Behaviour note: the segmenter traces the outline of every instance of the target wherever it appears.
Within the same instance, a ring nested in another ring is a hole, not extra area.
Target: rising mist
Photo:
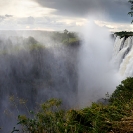
[[[113,45],[114,41],[111,37],[111,33],[105,28],[104,27],[100,27],[94,23],[93,19],[92,21],[88,22],[85,27],[82,33],[83,40],[79,52],[78,59],[79,57],[78,70],[79,77],[78,84],[78,91],[79,105],[82,107],[89,105],[93,102],[95,102],[101,98],[105,98],[105,94],[107,93],[112,94],[121,79],[121,77],[115,69],[114,64],[112,64],[112,57]]]
[[[117,73],[114,69],[111,64],[112,53],[113,49],[113,39],[111,39],[110,34],[107,30],[98,26],[92,21],[87,24],[83,31],[79,36],[80,40],[80,45],[66,45],[61,43],[60,40],[56,40],[51,33],[40,31],[1,31],[0,36],[0,75],[1,73],[0,82],[1,85],[0,90],[0,103],[0,111],[4,114],[0,116],[0,127],[2,128],[2,132],[5,133],[9,132],[17,122],[16,117],[20,114],[28,114],[28,110],[36,110],[40,103],[42,103],[51,98],[56,98],[61,99],[63,103],[62,108],[68,109],[69,108],[80,108],[91,105],[91,103],[105,97],[105,95],[108,91],[110,95],[114,91],[116,86],[120,82],[119,77]]]
[[[78,81],[77,76],[78,78],[77,67],[77,57],[78,47],[73,47],[62,45],[54,40],[52,40],[51,33],[41,32],[36,32],[32,33],[32,38],[30,33],[25,35],[18,31],[16,32],[12,31],[8,32],[9,31],[2,31],[0,39],[0,75],[1,73],[0,82],[0,111],[2,114],[0,117],[0,123],[1,131],[4,133],[10,132],[17,122],[16,119],[18,115],[23,114],[28,114],[29,109],[35,111],[38,106],[42,103],[51,98],[56,98],[61,99],[63,103],[62,107],[66,109],[74,107],[77,103],[77,85]],[[41,38],[39,33],[42,34]]]

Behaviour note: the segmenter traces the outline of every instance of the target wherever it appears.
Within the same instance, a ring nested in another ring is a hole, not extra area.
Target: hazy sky
[[[128,3],[128,0],[0,0],[0,29],[6,30],[11,29],[24,29],[45,30],[59,30],[61,31],[65,29],[76,31],[80,30],[85,23],[91,19],[89,18],[93,18],[95,23],[101,26],[107,27],[108,28],[113,31],[126,30],[132,30],[133,28],[133,23],[131,26],[131,22],[132,18],[128,15],[127,15],[130,10],[130,3]]]

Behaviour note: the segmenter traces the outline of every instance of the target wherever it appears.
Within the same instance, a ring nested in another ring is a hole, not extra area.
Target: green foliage
[[[117,103],[121,104],[126,103],[127,103],[131,100],[133,99],[133,77],[128,77],[127,79],[122,81],[121,83],[116,89],[112,95],[110,99],[111,102],[114,103],[117,101]]]
[[[38,52],[42,50],[48,48],[43,44],[42,44],[36,40],[34,39],[36,38],[30,37],[26,38],[22,38],[22,39],[18,37],[15,38],[20,41],[23,44],[19,45],[12,45],[12,42],[11,42],[7,45],[9,45],[8,47],[4,47],[1,49],[0,50],[0,55],[4,55],[15,54],[22,53],[20,52],[25,51],[29,50],[31,53],[32,51],[36,52],[34,51]],[[76,33],[74,32],[69,32],[66,30],[65,29],[63,33],[61,32],[51,32],[45,33],[46,35],[46,39],[47,37],[49,38],[56,44],[60,44],[64,45],[65,44],[69,44],[67,45],[71,44],[73,45],[75,43],[79,42],[79,39]]]
[[[63,37],[63,41],[62,39],[63,44],[68,44],[66,45],[77,43],[79,40],[76,34],[77,33],[71,32],[69,32],[69,31],[65,29],[63,35],[64,33]]]
[[[33,113],[33,117],[29,118],[24,115],[19,116],[18,119],[19,120],[18,124],[21,125],[21,132],[19,129],[19,132],[30,133],[107,133],[111,132],[120,133],[125,133],[133,132],[132,124],[130,123],[133,123],[133,112],[132,114],[133,106],[133,77],[130,77],[125,80],[123,80],[119,86],[116,89],[109,99],[110,104],[106,105],[94,103],[89,107],[77,110],[71,110],[65,111],[60,108],[61,102],[60,100],[52,99],[48,101],[41,105],[41,107],[38,111],[37,113]],[[12,132],[18,132],[18,129],[14,128]]]
[[[131,0],[127,1],[131,4],[131,9],[130,7],[131,11],[127,13],[129,14],[127,15],[131,15],[132,18],[133,16],[133,0]],[[132,22],[130,23],[133,23],[133,19]]]
[[[21,131],[19,129],[19,132],[24,132],[25,133],[25,132],[32,133],[48,133],[53,132],[53,133],[57,132],[61,133],[59,132],[65,132],[66,128],[64,128],[65,123],[64,119],[65,121],[65,111],[64,111],[60,109],[59,108],[59,107],[61,103],[61,101],[60,100],[52,99],[48,101],[41,105],[41,106],[40,110],[36,113],[30,112],[33,114],[32,118],[29,118],[24,115],[18,116],[18,120],[19,120],[18,124],[22,126],[21,129]],[[14,128],[15,130],[13,130],[14,132],[17,130]]]
[[[69,42],[68,43],[68,39],[64,39],[63,42],[63,44],[69,45],[75,43],[77,43],[79,40],[76,38],[69,38]]]
[[[118,36],[120,36],[120,38],[124,38],[122,37],[128,38],[129,36],[133,36],[133,32],[129,32],[123,31],[121,32],[115,32],[114,34]]]
[[[36,50],[40,50],[45,48],[46,47],[38,43],[35,44],[33,44],[29,45],[30,52],[31,51]]]

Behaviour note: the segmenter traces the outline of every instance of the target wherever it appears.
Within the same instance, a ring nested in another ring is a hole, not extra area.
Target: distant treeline
[[[120,38],[124,38],[122,37],[128,38],[129,36],[133,36],[133,32],[121,31],[122,32],[117,32],[113,33],[117,36],[120,36]]]

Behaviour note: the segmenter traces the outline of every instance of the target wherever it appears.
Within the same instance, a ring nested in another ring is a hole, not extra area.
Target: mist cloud
[[[13,15],[6,14],[5,17],[13,17]]]

